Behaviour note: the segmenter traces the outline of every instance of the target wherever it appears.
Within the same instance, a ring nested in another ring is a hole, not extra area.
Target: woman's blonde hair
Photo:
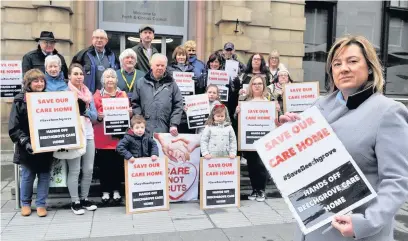
[[[272,50],[268,57],[268,66],[270,63],[271,58],[275,57],[278,58],[278,65],[277,65],[279,68],[280,60],[280,55],[278,51],[276,50]]]
[[[196,42],[192,40],[189,40],[185,42],[184,47],[184,48],[188,49],[189,48],[193,48],[195,49],[197,45],[196,46]]]
[[[249,83],[248,92],[246,99],[249,100],[253,99],[254,97],[252,89],[252,85],[255,80],[259,78],[260,79],[262,80],[263,88],[263,92],[262,96],[264,97],[268,97],[268,91],[265,78],[263,76],[259,75],[254,75],[251,79]]]
[[[373,73],[369,73],[368,80],[365,86],[372,84],[374,90],[378,93],[382,93],[385,81],[383,75],[383,69],[374,47],[366,38],[362,36],[346,35],[335,42],[331,48],[328,54],[326,65],[326,72],[328,75],[328,79],[326,83],[326,89],[331,92],[338,90],[334,83],[332,72],[332,64],[334,59],[347,47],[353,44],[359,46],[362,53],[367,63],[369,70],[371,69]]]

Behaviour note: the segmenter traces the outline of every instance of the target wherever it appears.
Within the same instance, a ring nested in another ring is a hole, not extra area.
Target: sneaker
[[[113,194],[113,200],[116,202],[120,202],[121,201],[121,197],[119,191],[115,190]]]
[[[259,190],[257,197],[256,196],[256,201],[261,202],[265,201],[266,198],[265,191],[261,190],[260,192]]]
[[[81,206],[89,211],[93,211],[97,209],[97,206],[92,203],[92,202],[87,199],[83,199],[82,201],[81,199]]]
[[[102,203],[106,204],[107,203],[109,202],[110,198],[109,192],[103,192],[102,199]]]
[[[21,209],[21,215],[24,216],[30,216],[32,211],[31,210],[31,206],[22,206]]]
[[[83,215],[85,212],[81,205],[80,201],[75,201],[77,202],[72,202],[71,205],[71,210],[72,210],[74,214],[79,215]]]
[[[251,195],[248,196],[248,199],[251,200],[255,200],[257,198],[258,192],[255,190],[253,190],[251,194]]]

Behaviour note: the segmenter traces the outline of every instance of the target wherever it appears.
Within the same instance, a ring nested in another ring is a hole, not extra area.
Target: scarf
[[[111,94],[109,93],[104,89],[106,88],[102,88],[100,91],[100,95],[102,96],[109,95]],[[121,92],[121,89],[117,87],[115,91],[115,96],[119,93],[117,92]]]
[[[89,105],[92,100],[92,95],[88,88],[88,87],[83,84],[81,84],[81,88],[80,89],[76,88],[69,80],[68,85],[69,89],[72,91],[76,92],[79,99],[83,100],[87,105],[88,108],[89,106]]]

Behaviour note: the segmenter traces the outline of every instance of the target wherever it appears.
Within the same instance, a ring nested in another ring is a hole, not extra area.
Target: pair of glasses
[[[253,58],[254,61],[261,61],[261,58]]]

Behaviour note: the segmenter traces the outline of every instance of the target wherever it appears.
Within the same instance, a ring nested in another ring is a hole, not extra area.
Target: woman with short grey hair
[[[137,57],[136,53],[133,49],[129,48],[128,48],[121,53],[119,57],[121,69],[115,71],[118,77],[118,83],[117,85],[119,89],[126,92],[130,100],[130,98],[131,98],[136,81],[141,78],[146,74],[144,71],[136,69],[135,68],[137,61]]]
[[[51,91],[63,91],[67,90],[68,86],[66,80],[65,82],[64,74],[61,70],[61,64],[62,66],[61,59],[56,55],[50,55],[45,58],[44,67],[45,65],[45,79],[47,84],[45,92],[46,91],[50,92]]]
[[[116,151],[116,147],[122,135],[105,135],[103,121],[104,115],[102,98],[127,98],[126,92],[123,91],[117,86],[118,82],[117,72],[112,68],[108,68],[103,73],[101,77],[102,86],[101,90],[97,90],[94,95],[95,104],[98,115],[97,121],[94,125],[94,129],[96,153],[96,158],[100,173],[99,177],[101,185],[102,201],[105,204],[109,202],[112,194],[112,198],[115,203],[120,203],[121,199],[120,190],[120,185],[124,178],[123,167],[123,159]]]

